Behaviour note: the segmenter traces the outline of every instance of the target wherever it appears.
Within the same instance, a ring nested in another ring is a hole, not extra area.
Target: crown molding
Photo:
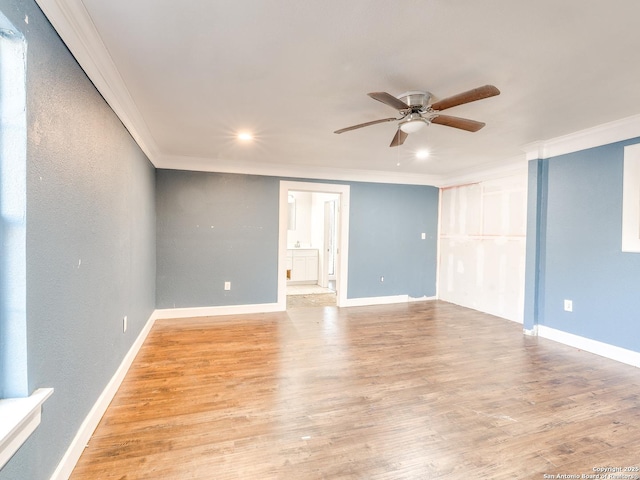
[[[321,180],[396,184],[433,186],[442,188],[497,179],[522,173],[527,167],[525,156],[523,155],[479,166],[473,169],[456,172],[451,175],[437,175],[419,174],[407,172],[396,172],[333,168],[325,167],[291,165],[281,164],[264,164],[258,163],[222,161],[204,157],[175,156],[160,156],[156,167],[164,169],[197,171],[217,173],[227,173]]]
[[[633,116],[610,122],[576,132],[566,135],[547,140],[530,143],[523,146],[527,160],[546,159],[583,150],[613,143],[636,137],[640,137],[640,115]]]
[[[118,71],[89,14],[81,0],[35,0],[85,72],[155,167],[160,168],[261,175],[296,178],[422,185],[427,185],[439,187],[499,177],[501,169],[512,170],[515,166],[497,166],[492,164],[452,175],[433,175],[404,172],[377,171],[277,164],[239,163],[209,158],[167,155],[162,154],[145,121]]]
[[[438,186],[442,181],[442,176],[429,175],[406,172],[395,172],[333,168],[312,166],[249,162],[228,161],[201,157],[181,156],[175,155],[173,156],[160,156],[156,167],[167,169],[239,174],[256,175],[323,180],[382,183]]]
[[[117,69],[89,14],[81,0],[35,0],[85,72],[155,167],[160,168],[252,174],[284,177],[352,181],[425,185],[444,187],[477,182],[512,174],[519,170],[524,161],[549,158],[640,136],[640,114],[607,123],[563,136],[523,145],[524,158],[516,157],[445,175],[435,175],[304,166],[294,166],[279,164],[238,164],[211,159],[182,156],[162,155],[156,142]]]
[[[527,164],[525,154],[490,163],[483,164],[474,168],[456,172],[447,176],[442,178],[439,187],[444,188],[482,182],[506,177],[522,173],[527,171]]]
[[[240,163],[209,158],[166,155],[162,154],[145,121],[120,75],[89,14],[81,0],[35,0],[85,72],[128,130],[134,139],[156,168],[178,169],[230,173],[250,174],[296,178],[423,185],[437,186],[450,185],[462,179],[473,178],[477,181],[486,177],[481,168],[455,176],[419,174],[404,172],[392,172],[278,164]]]
[[[140,113],[115,65],[82,1],[78,0],[35,0],[82,68],[106,101],[114,111],[143,151],[154,165],[159,150],[143,117]]]

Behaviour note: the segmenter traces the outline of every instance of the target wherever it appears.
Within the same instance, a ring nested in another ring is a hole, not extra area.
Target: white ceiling
[[[546,140],[640,113],[640,34],[638,28],[640,2],[635,0],[216,0],[37,0],[73,53],[156,167],[331,178],[440,184],[460,174],[524,161],[523,145]],[[396,115],[393,109],[368,97],[366,92],[383,91],[396,95],[408,90],[426,90],[441,98],[487,84],[498,86],[502,95],[449,109],[446,113],[486,122],[486,127],[475,134],[434,124],[410,136],[402,147],[389,148],[396,123],[384,123],[336,135],[332,131],[355,124]],[[235,134],[242,129],[253,132],[257,139],[251,144],[236,141]],[[433,153],[427,160],[416,160],[414,153],[424,147]]]

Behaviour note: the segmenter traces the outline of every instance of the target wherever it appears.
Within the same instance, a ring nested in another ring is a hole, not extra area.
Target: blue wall
[[[277,303],[277,283],[279,196],[279,178],[272,177],[165,170],[157,170],[157,308],[171,308],[270,303]],[[438,189],[434,187],[343,182],[351,186],[348,298],[359,298],[408,294],[415,297],[434,296],[436,289],[436,272]],[[223,292],[224,281],[232,281],[231,292]],[[421,232],[427,233],[427,239],[421,240]]]
[[[412,297],[436,296],[438,198],[439,190],[434,187],[380,184],[351,183],[348,298],[363,298],[406,294]],[[421,233],[426,233],[426,240],[421,240]],[[379,281],[384,275],[384,282]]]
[[[0,0],[0,9],[15,26],[22,29],[27,42],[27,194],[26,295],[29,388],[53,387],[55,392],[44,405],[41,425],[0,472],[0,479],[45,479],[50,477],[85,418],[139,334],[155,307],[155,241],[154,168],[76,62],[33,0]],[[129,321],[128,331],[123,334],[121,321],[126,314]]]
[[[277,291],[279,199],[279,181],[273,177],[166,170],[157,170],[157,308],[172,308],[277,303]],[[224,291],[224,281],[231,281],[231,291]]]
[[[543,160],[534,160],[530,167],[530,185],[537,185],[539,205],[542,209],[538,216],[537,228],[528,228],[527,242],[535,243],[538,236],[538,269],[537,286],[529,274],[527,282],[527,298],[535,295],[537,299],[537,323],[545,326],[634,351],[640,351],[640,294],[640,254],[621,252],[622,206],[622,193],[624,146],[639,142],[638,138]],[[573,312],[565,312],[563,306],[564,299],[573,300]],[[533,318],[532,307],[528,305],[529,319]],[[529,202],[530,222],[534,205]],[[547,172],[533,180],[535,172]],[[527,252],[529,261],[533,252]]]

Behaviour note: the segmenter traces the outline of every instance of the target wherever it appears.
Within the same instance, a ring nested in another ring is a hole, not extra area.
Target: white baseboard
[[[78,431],[56,469],[49,480],[67,480],[71,474],[93,433],[107,409],[135,358],[156,320],[155,311],[150,317],[113,376],[81,425]]]
[[[408,295],[397,295],[395,296],[369,297],[361,298],[346,299],[345,303],[339,306],[343,307],[368,306],[379,305],[401,303],[406,303],[410,300]]]
[[[426,296],[422,297],[408,297],[408,302],[413,302],[430,301],[434,301],[438,299],[437,296],[433,296],[429,297]]]
[[[286,306],[284,307],[276,303],[268,303],[264,304],[236,305],[223,306],[201,307],[178,308],[166,309],[157,309],[155,312],[155,319],[165,319],[184,318],[214,316],[231,315],[278,312],[286,310]]]
[[[537,325],[537,332],[539,336],[548,339],[607,358],[636,367],[640,367],[640,352],[633,351],[576,335],[558,330],[542,325]]]
[[[402,303],[415,302],[438,300],[436,296],[428,297],[411,297],[407,295],[398,295],[394,296],[371,297],[348,299],[340,306],[343,307],[369,306]]]

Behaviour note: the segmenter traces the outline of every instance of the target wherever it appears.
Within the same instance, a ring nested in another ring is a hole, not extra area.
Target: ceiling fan
[[[398,121],[398,129],[389,147],[402,145],[409,134],[420,130],[423,126],[433,123],[465,130],[473,133],[484,127],[485,123],[459,117],[444,115],[439,112],[449,108],[498,95],[500,91],[493,85],[486,85],[438,101],[430,104],[431,93],[423,91],[409,91],[395,97],[386,92],[377,92],[367,93],[370,97],[398,110],[399,118],[393,117],[371,121],[337,130],[333,133],[339,134],[348,131],[384,122]]]

